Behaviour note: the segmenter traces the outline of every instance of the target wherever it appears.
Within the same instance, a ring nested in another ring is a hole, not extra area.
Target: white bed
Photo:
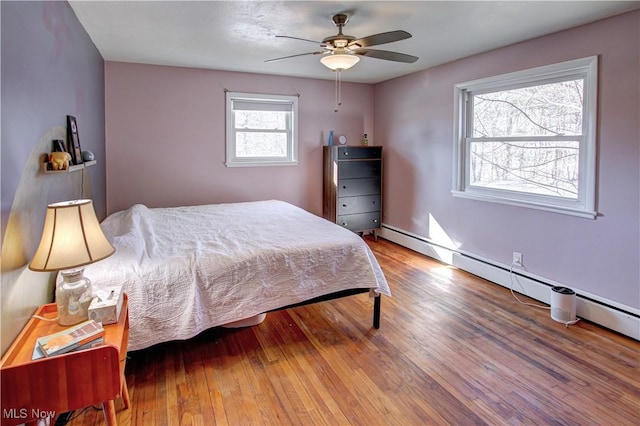
[[[104,232],[116,249],[115,254],[104,260],[85,267],[85,274],[96,288],[113,285],[122,285],[129,298],[130,333],[129,350],[138,350],[166,341],[188,339],[206,329],[253,317],[262,313],[309,301],[319,297],[356,289],[368,290],[376,297],[376,306],[379,319],[379,294],[390,296],[389,286],[375,257],[361,237],[337,225],[285,202],[272,200],[268,201],[151,209],[141,205],[110,215],[102,224]]]

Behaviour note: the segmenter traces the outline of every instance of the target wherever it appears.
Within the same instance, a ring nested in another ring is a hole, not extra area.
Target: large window
[[[453,195],[517,205],[595,218],[596,132],[597,57],[591,57],[455,85],[456,123],[454,141],[455,167]]]
[[[252,166],[293,165],[297,164],[297,126],[298,98],[294,96],[262,95],[254,94],[227,92],[226,101],[226,166]]]

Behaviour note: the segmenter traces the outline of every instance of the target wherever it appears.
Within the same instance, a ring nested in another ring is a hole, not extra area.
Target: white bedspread
[[[370,288],[381,294],[390,295],[388,284],[371,250],[359,236],[328,221],[285,202],[272,200],[256,202],[153,209],[138,205],[109,216],[102,224],[103,230],[116,249],[115,254],[104,260],[85,267],[85,275],[90,278],[95,288],[112,285],[122,285],[129,298],[130,335],[129,350],[138,350],[160,342],[190,338],[206,329],[254,316],[267,311],[345,289],[356,288]]]

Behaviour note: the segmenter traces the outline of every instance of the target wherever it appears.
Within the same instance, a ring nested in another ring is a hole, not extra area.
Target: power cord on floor
[[[520,303],[524,305],[530,306],[542,309],[551,310],[550,306],[541,305],[533,303],[524,302],[517,297],[513,289],[514,285],[514,281],[517,281],[517,279],[514,279],[514,275],[513,269],[517,266],[522,266],[516,262],[512,262],[509,271],[511,284],[510,289],[512,296]],[[520,287],[524,295],[524,290],[521,284]]]
[[[581,319],[576,317],[576,319],[571,321],[568,321],[564,323],[565,327],[568,327],[569,325],[573,325],[580,321],[580,320]]]
[[[510,287],[510,291],[513,297],[521,304],[541,309],[551,310],[551,307],[549,306],[526,302],[524,302],[517,297],[515,292],[513,288],[514,286],[514,281],[517,282],[517,279],[514,279],[515,274],[513,270],[515,266],[518,267],[525,268],[520,264],[512,261],[509,271],[510,281],[511,285]],[[581,319],[577,318],[574,320],[565,322],[564,324],[566,328],[570,325],[576,324]],[[526,295],[524,292],[524,289],[521,284],[520,286],[522,293]]]
[[[54,426],[64,426],[75,417],[73,417],[74,411],[69,411],[67,412],[61,413],[57,418],[55,422]]]
[[[75,411],[74,410],[60,414],[56,420],[55,426],[63,426],[79,417],[87,410],[91,408],[97,411],[101,411],[103,407],[92,405],[90,406],[84,407],[81,411],[74,415]]]

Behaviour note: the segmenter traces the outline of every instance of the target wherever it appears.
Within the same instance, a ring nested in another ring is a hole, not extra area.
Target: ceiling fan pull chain
[[[335,107],[334,112],[338,112],[339,102],[339,79],[340,71],[336,69],[335,74],[336,72],[335,79]]]
[[[337,73],[338,85],[338,91],[337,104],[339,108],[341,105],[341,69],[338,69]]]

